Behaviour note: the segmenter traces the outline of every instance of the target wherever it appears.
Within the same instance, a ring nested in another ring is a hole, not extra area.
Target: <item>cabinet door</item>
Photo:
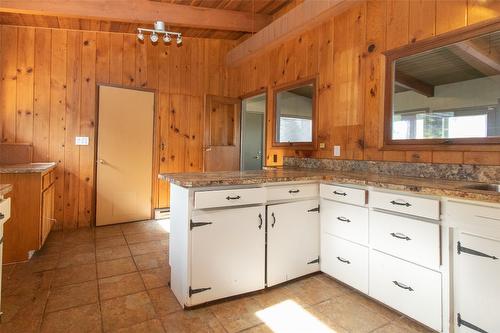
[[[318,200],[307,200],[282,204],[268,206],[267,217],[267,285],[272,286],[319,270],[319,254],[320,250],[319,241],[319,223]]]
[[[47,237],[51,230],[53,224],[55,220],[54,209],[54,204],[55,188],[53,183],[50,187],[45,190],[42,194],[42,209],[41,220],[42,218],[41,225],[41,240],[40,247],[43,245]]]
[[[463,233],[459,237],[459,242],[456,243],[455,257],[457,261],[457,267],[455,275],[456,321],[457,332],[500,332],[500,321],[498,315],[498,310],[500,306],[500,241],[484,238]]]
[[[190,288],[191,300],[191,306],[214,300],[257,290],[265,288],[265,206],[250,207],[218,210],[199,213],[192,217],[191,222],[191,284]]]

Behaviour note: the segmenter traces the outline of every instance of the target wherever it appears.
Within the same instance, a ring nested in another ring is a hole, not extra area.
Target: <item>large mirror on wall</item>
[[[315,103],[316,93],[315,80],[309,80],[295,83],[278,89],[274,93],[275,103],[275,108],[274,145],[279,146],[293,145],[300,146],[312,146],[314,141],[315,129]]]
[[[435,144],[500,143],[500,30],[478,35],[457,41],[461,36],[456,36],[452,43],[444,41],[442,45],[413,54],[406,55],[390,54],[391,83],[390,102],[389,117],[386,122],[386,141],[395,144],[400,143]]]

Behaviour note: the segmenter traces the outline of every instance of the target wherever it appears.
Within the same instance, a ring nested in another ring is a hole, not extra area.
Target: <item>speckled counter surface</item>
[[[11,184],[0,184],[0,197],[5,195],[11,191],[12,191],[12,187],[13,188]]]
[[[52,170],[58,165],[54,162],[48,162],[46,163],[34,163],[20,164],[0,165],[0,173],[41,173]]]
[[[500,203],[500,193],[470,189],[462,187],[478,183],[464,181],[446,180],[430,178],[405,177],[389,176],[366,172],[348,172],[317,169],[278,168],[265,170],[251,171],[194,173],[167,173],[159,175],[160,179],[167,180],[174,184],[187,188],[215,186],[254,185],[269,183],[296,181],[320,181],[324,183],[338,183],[371,186],[381,188],[431,195]]]

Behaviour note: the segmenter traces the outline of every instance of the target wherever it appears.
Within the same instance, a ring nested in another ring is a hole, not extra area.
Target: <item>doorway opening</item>
[[[259,93],[261,94],[242,99],[242,114],[241,137],[241,170],[258,170],[262,169],[264,165],[265,147],[265,134],[267,100],[267,93]]]

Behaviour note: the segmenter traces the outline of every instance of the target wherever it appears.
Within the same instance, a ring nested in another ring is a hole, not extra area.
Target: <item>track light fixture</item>
[[[171,43],[172,39],[172,36],[176,36],[176,44],[180,46],[182,43],[182,34],[177,32],[171,32],[165,30],[165,23],[162,21],[155,21],[154,24],[154,29],[142,28],[138,28],[137,39],[144,42],[145,37],[144,32],[151,32],[150,39],[152,43],[157,43],[161,35],[163,34],[163,39],[164,43]]]
[[[152,35],[151,33],[150,39],[152,43],[154,43],[158,42],[159,38],[157,34],[154,31]]]

